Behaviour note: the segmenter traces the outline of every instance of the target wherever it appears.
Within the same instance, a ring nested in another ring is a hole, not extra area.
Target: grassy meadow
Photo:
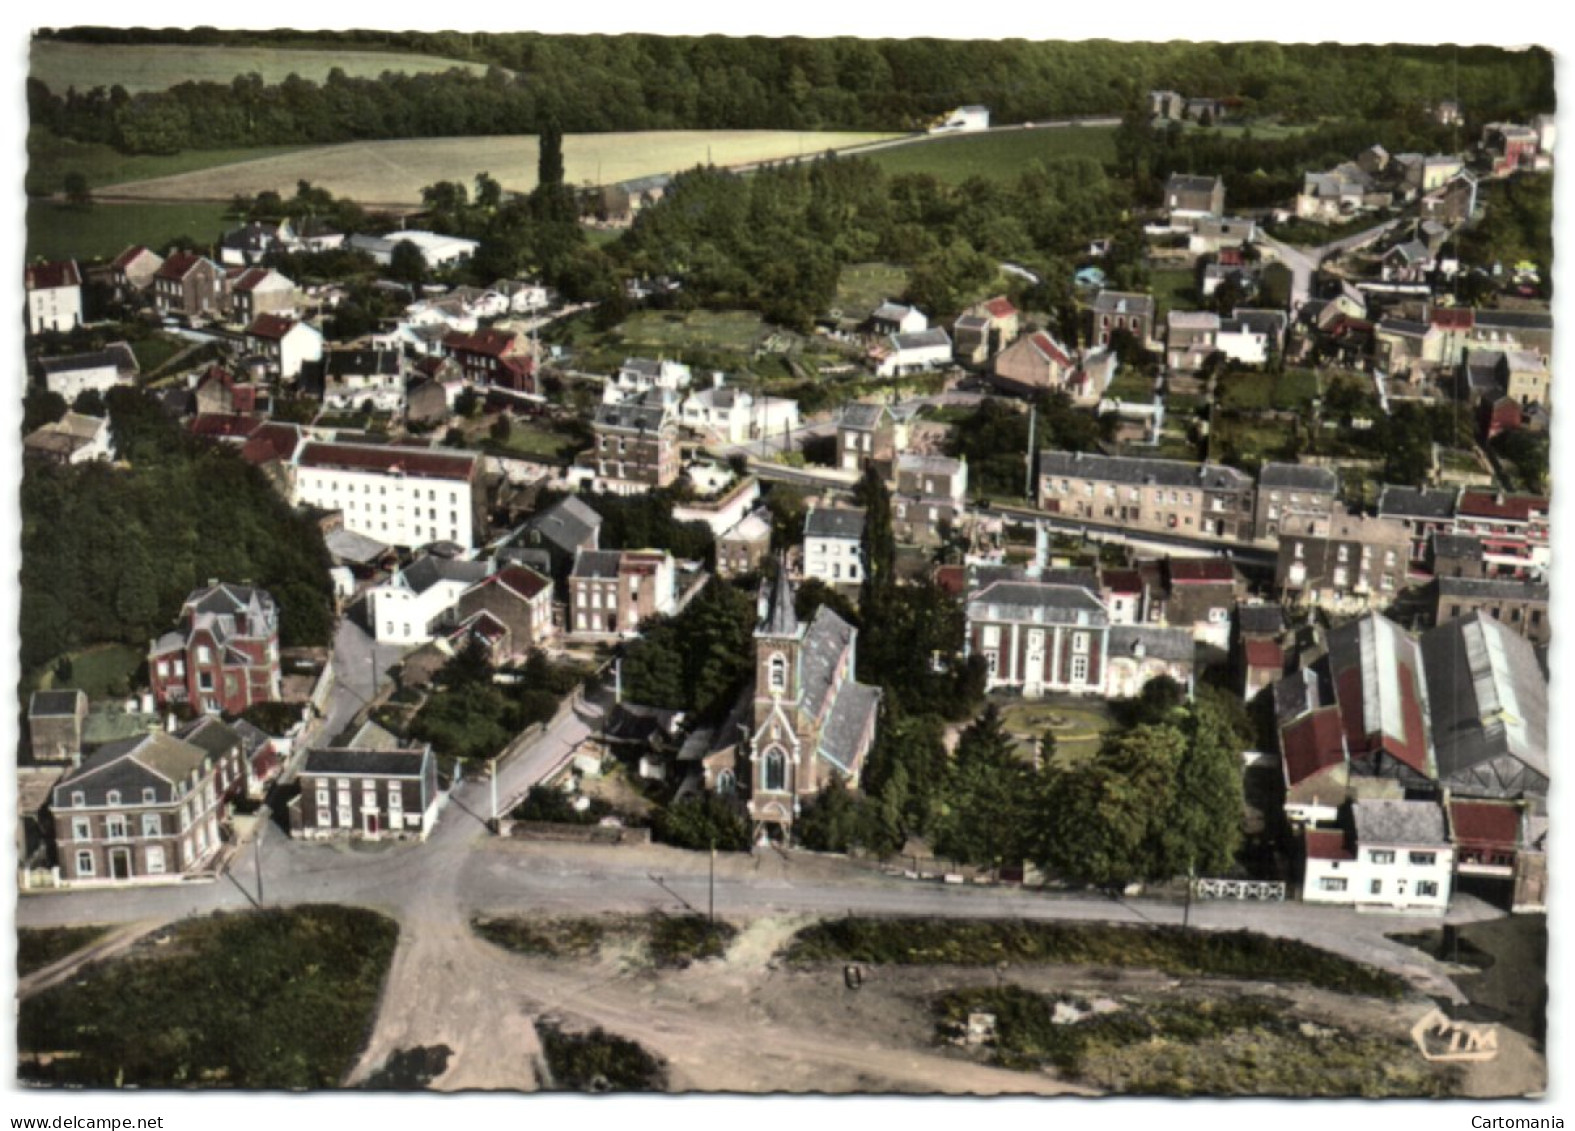
[[[177,236],[186,236],[205,244],[214,243],[233,222],[225,219],[226,205],[200,202],[114,204],[98,203],[81,210],[58,202],[34,199],[27,204],[27,258],[92,260],[113,257],[130,245],[138,243],[161,249]]]
[[[872,152],[867,156],[890,174],[928,173],[945,182],[957,184],[975,176],[1007,181],[1022,172],[1032,161],[1084,155],[1105,163],[1115,161],[1114,127],[1072,126],[1064,127],[1018,130],[921,140]]]

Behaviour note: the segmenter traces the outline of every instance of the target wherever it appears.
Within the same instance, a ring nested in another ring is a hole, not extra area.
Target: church
[[[880,690],[854,680],[856,629],[824,605],[806,625],[795,615],[793,586],[781,569],[761,587],[755,633],[755,676],[752,686],[747,686],[726,723],[716,732],[704,762],[704,785],[720,794],[739,798],[747,807],[757,839],[763,835],[786,840],[803,801],[839,775],[849,786],[856,786],[875,736]]]

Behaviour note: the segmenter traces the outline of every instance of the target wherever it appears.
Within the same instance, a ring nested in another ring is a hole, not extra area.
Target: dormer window
[[[106,804],[112,806],[121,804],[121,793],[117,790],[111,790],[106,793]]]

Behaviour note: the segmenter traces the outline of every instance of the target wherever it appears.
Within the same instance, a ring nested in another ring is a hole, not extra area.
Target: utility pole
[[[1025,498],[1032,502],[1034,495],[1033,485],[1034,454],[1036,423],[1036,407],[1031,405],[1027,451],[1025,455]]]
[[[1192,893],[1194,882],[1194,867],[1192,861],[1189,859],[1188,877],[1184,910],[1184,921],[1183,923],[1184,929],[1190,925],[1190,910],[1192,899]]]
[[[714,838],[711,843],[709,867],[708,902],[708,920],[713,927],[715,919],[714,911],[715,903],[715,895],[714,874],[716,854]]]
[[[489,772],[491,795],[492,827],[494,832],[498,832],[499,822],[497,779],[497,760],[495,756],[489,763]]]
[[[264,901],[263,875],[260,854],[260,848],[263,834],[266,828],[265,824],[260,823],[257,827],[254,839],[254,861],[257,889],[257,902],[260,907]]]

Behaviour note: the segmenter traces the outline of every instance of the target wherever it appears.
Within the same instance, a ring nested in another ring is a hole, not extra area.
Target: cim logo
[[[1495,1059],[1498,1053],[1497,1025],[1475,1025],[1450,1019],[1441,1011],[1435,1008],[1419,1020],[1410,1032],[1424,1059],[1439,1062],[1479,1062]]]

